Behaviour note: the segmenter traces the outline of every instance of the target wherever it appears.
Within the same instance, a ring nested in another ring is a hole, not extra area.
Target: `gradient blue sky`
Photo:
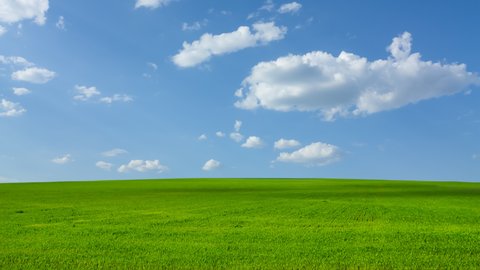
[[[1,182],[194,177],[327,177],[480,181],[480,58],[479,1],[316,1],[312,0],[284,1],[235,1],[161,0],[83,1],[29,0],[23,7],[14,0],[0,0],[0,178]],[[291,141],[289,148],[274,148],[275,142],[282,138]],[[244,137],[238,142],[229,137],[236,132]],[[235,121],[243,123],[235,129]]]

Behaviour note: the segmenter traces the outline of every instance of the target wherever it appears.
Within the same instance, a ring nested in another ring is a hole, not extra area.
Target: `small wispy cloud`
[[[62,165],[70,162],[73,161],[72,156],[69,154],[65,154],[65,155],[58,157],[52,159],[51,161],[56,164]]]
[[[182,23],[182,30],[185,31],[195,31],[199,30],[207,25],[208,21],[209,20],[205,19],[201,21],[197,21],[190,23],[192,24],[186,23],[187,22]]]
[[[95,166],[101,169],[109,171],[112,169],[113,165],[114,164],[107,162],[103,161],[100,161],[96,162]]]
[[[59,17],[55,25],[56,25],[57,28],[61,30],[66,30],[65,21],[64,17],[63,16],[59,16]]]
[[[126,154],[128,153],[128,151],[124,149],[119,148],[115,148],[101,153],[103,156],[108,157],[115,157],[119,155]]]

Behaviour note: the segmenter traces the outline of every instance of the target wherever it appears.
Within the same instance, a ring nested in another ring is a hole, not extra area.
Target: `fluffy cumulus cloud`
[[[2,0],[0,3],[0,22],[9,23],[15,23],[19,22],[23,20],[33,19],[36,24],[41,25],[45,24],[46,20],[45,14],[49,8],[49,0]]]
[[[104,170],[108,170],[109,172],[113,166],[113,164],[108,162],[103,161],[99,161],[94,165],[99,168]]]
[[[216,136],[221,138],[225,137],[225,133],[221,131],[217,131],[215,134]]]
[[[123,149],[118,148],[114,148],[114,149],[109,150],[102,153],[103,156],[108,157],[115,157],[119,155],[126,154],[128,153],[128,151]]]
[[[135,6],[135,8],[145,7],[146,8],[155,9],[164,6],[168,5],[171,1],[172,0],[137,0]]]
[[[355,116],[372,114],[378,112],[395,109],[424,100],[454,94],[466,90],[473,85],[480,85],[480,77],[476,74],[467,71],[465,64],[447,64],[422,60],[419,53],[411,53],[411,34],[406,32],[394,38],[388,49],[390,57],[369,62],[366,58],[350,53],[342,52],[336,57],[326,52],[316,51],[301,55],[289,55],[270,62],[261,62],[252,68],[251,74],[243,82],[240,100],[235,103],[237,107],[245,109],[263,108],[279,111],[320,111],[326,120],[333,120],[339,116]]]
[[[277,156],[277,161],[284,162],[306,164],[304,165],[312,166],[319,165],[317,166],[326,165],[338,161],[341,157],[341,151],[337,146],[325,143],[319,142],[315,142],[300,149],[291,153],[285,152],[280,153],[278,157]]]
[[[209,139],[208,138],[206,134],[205,134],[201,134],[197,139],[201,141]]]
[[[31,91],[29,89],[21,87],[19,87],[21,88],[16,87],[12,88],[14,94],[18,96],[21,96],[26,95],[31,93]]]
[[[101,94],[94,86],[90,87],[78,85],[77,86],[76,84],[75,89],[77,93],[74,97],[75,100],[86,101],[95,96],[97,96]]]
[[[19,116],[26,112],[26,108],[25,110],[19,103],[12,102],[5,99],[1,99],[0,104],[0,117],[12,117]]]
[[[45,83],[53,79],[56,75],[56,73],[47,69],[43,68],[35,67],[29,67],[22,70],[19,70],[12,73],[11,77],[13,80],[24,81],[32,83],[41,84]]]
[[[207,171],[211,171],[216,169],[220,167],[221,165],[222,164],[218,161],[213,159],[210,159],[203,165],[202,170]]]
[[[193,43],[184,42],[183,47],[178,53],[172,57],[173,62],[178,66],[183,68],[192,67],[208,60],[213,56],[217,55],[221,55],[238,51],[247,48],[267,44],[273,41],[283,39],[287,31],[287,27],[279,27],[274,24],[274,22],[269,22],[265,23],[254,23],[251,28],[247,26],[241,26],[236,30],[232,32],[213,35],[209,33],[203,34],[200,39],[192,42]]]
[[[292,139],[285,139],[281,138],[274,143],[274,148],[277,149],[282,149],[293,148],[297,147],[301,145],[299,141]]]
[[[246,141],[241,146],[245,148],[259,148],[263,147],[264,143],[259,137],[255,136],[249,136]]]
[[[292,3],[288,3],[281,5],[279,9],[278,8],[278,12],[283,14],[288,13],[294,13],[298,12],[301,8],[302,6],[300,3],[296,2],[290,2]]]
[[[118,172],[125,173],[125,172],[134,171],[143,172],[152,171],[156,171],[160,173],[165,171],[169,168],[165,166],[161,164],[160,164],[159,160],[132,160],[127,164],[122,165],[118,168]]]
[[[62,165],[68,163],[72,161],[72,158],[70,154],[66,154],[63,156],[57,157],[51,160],[53,163]]]

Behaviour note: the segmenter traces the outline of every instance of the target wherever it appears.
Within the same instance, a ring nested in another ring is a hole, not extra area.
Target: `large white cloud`
[[[132,160],[127,164],[122,165],[118,168],[118,172],[124,173],[132,170],[140,172],[154,171],[161,172],[168,170],[168,167],[164,166],[165,165],[160,164],[159,160]]]
[[[341,151],[337,146],[325,143],[319,142],[315,142],[300,149],[291,153],[285,152],[280,153],[278,157],[277,156],[277,161],[283,162],[296,163],[301,163],[307,165],[326,165],[333,162],[340,160],[341,156]]]
[[[264,146],[264,142],[259,137],[255,136],[249,136],[245,142],[241,146],[245,148],[260,148]]]
[[[39,25],[45,24],[46,20],[45,14],[49,8],[49,0],[2,0],[0,3],[0,22],[9,23],[15,23],[27,19],[34,19],[35,23]]]
[[[235,93],[241,94],[241,99],[235,103],[238,108],[249,109],[262,108],[280,111],[320,111],[326,120],[333,120],[339,116],[365,115],[397,108],[424,100],[453,94],[467,90],[471,85],[480,85],[480,79],[478,75],[467,71],[465,64],[447,64],[421,60],[420,53],[411,53],[411,35],[407,32],[395,38],[388,48],[391,56],[386,59],[381,59],[370,62],[367,59],[351,53],[342,52],[336,57],[328,53],[320,51],[315,51],[302,55],[289,55],[270,62],[261,62],[252,68],[251,74],[242,82],[243,88]]]
[[[212,159],[211,159],[207,161],[202,168],[202,170],[206,171],[210,171],[218,168],[222,165],[221,164],[219,161]]]
[[[29,67],[22,70],[17,71],[13,73],[12,73],[11,77],[13,80],[24,81],[32,83],[42,84],[47,82],[53,79],[56,75],[56,73],[47,69],[43,68],[33,67]]]
[[[25,110],[19,103],[12,102],[5,99],[1,99],[0,104],[0,117],[12,117],[19,116],[26,112],[26,108]]]
[[[284,139],[282,138],[278,140],[274,143],[274,148],[277,149],[281,149],[292,148],[297,147],[301,145],[299,141],[292,139]]]
[[[146,7],[144,8],[156,9],[156,8],[168,5],[171,1],[172,0],[137,0],[135,6],[135,8]]]
[[[287,31],[287,27],[279,27],[274,24],[274,22],[269,22],[265,23],[256,23],[252,25],[253,33],[249,26],[241,26],[236,30],[232,32],[215,35],[208,33],[202,35],[200,39],[192,42],[193,43],[184,42],[183,47],[178,53],[171,58],[177,66],[186,68],[195,66],[205,61],[209,60],[212,56],[230,53],[251,47],[262,45],[277,40],[283,39]]]
[[[286,13],[294,13],[298,12],[301,8],[302,6],[300,3],[296,2],[290,2],[292,3],[288,3],[281,5],[279,9],[278,8],[278,12],[283,14]]]

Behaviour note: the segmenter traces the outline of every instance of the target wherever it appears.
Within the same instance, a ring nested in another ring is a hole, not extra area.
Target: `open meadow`
[[[220,268],[387,268],[416,268],[421,269],[444,268],[480,268],[480,183],[299,179],[177,179],[173,180],[155,180],[0,184],[0,269],[63,269]]]

